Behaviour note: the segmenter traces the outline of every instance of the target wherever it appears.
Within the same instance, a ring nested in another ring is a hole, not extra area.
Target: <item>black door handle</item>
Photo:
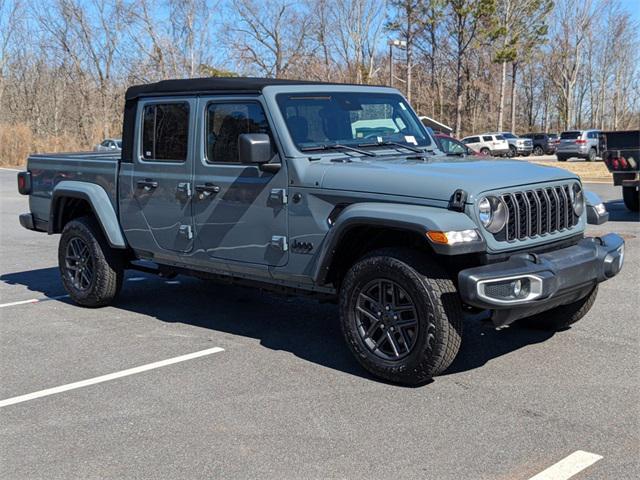
[[[154,189],[158,187],[158,182],[151,179],[146,179],[144,180],[140,180],[136,182],[138,188],[142,188],[148,191],[152,189]]]
[[[195,189],[199,194],[199,198],[204,198],[209,196],[220,191],[220,187],[211,183],[207,182],[208,183],[197,185],[196,184]]]

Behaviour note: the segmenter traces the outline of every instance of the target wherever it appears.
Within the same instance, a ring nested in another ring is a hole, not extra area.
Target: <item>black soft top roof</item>
[[[132,100],[141,96],[172,95],[202,93],[217,91],[226,92],[248,92],[257,93],[261,92],[264,87],[272,85],[349,85],[347,84],[333,83],[314,81],[290,80],[265,78],[243,77],[210,77],[208,78],[178,79],[166,80],[148,84],[133,86],[126,91],[126,100]]]

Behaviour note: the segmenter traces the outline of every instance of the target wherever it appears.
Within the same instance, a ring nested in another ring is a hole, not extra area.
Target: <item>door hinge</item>
[[[270,244],[272,247],[277,248],[283,252],[289,251],[288,250],[288,246],[287,237],[283,236],[272,236]]]
[[[191,183],[189,182],[181,182],[177,184],[177,192],[182,195],[186,198],[190,198],[192,195]]]
[[[271,189],[269,196],[269,203],[273,205],[286,205],[288,202],[288,198],[287,194],[286,189]]]
[[[179,230],[179,234],[190,240],[193,238],[193,233],[191,225],[180,225]]]

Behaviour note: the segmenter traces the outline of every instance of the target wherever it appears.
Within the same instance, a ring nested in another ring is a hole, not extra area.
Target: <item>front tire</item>
[[[598,284],[585,297],[575,302],[565,305],[559,306],[545,312],[540,313],[524,319],[519,322],[524,325],[531,328],[554,331],[563,330],[567,328],[581,319],[589,312],[595,302],[598,291]]]
[[[536,156],[542,156],[544,153],[543,149],[539,146],[536,146],[533,151],[533,155]]]
[[[634,186],[623,186],[623,198],[625,206],[631,211],[635,212],[639,212],[640,195],[640,191]]]
[[[587,161],[591,162],[596,160],[597,154],[596,150],[593,148],[591,148],[586,159]]]
[[[565,162],[567,159],[567,157],[561,155],[557,155],[557,161],[561,162]]]
[[[509,151],[507,154],[508,157],[511,158],[516,157],[517,155],[517,151],[515,147],[511,146],[509,147]]]
[[[446,369],[453,361],[460,347],[462,326],[462,310],[457,290],[450,277],[427,256],[417,251],[402,249],[385,249],[376,251],[354,264],[344,277],[339,297],[342,330],[347,344],[356,358],[364,368],[377,377],[400,384],[411,385],[423,384]]]
[[[122,286],[124,269],[121,255],[109,246],[97,222],[92,217],[81,217],[68,222],[64,227],[60,241],[58,253],[59,267],[65,289],[75,303],[88,307],[98,307],[110,304],[117,296]]]

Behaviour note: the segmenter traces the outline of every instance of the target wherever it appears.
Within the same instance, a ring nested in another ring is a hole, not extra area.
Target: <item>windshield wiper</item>
[[[424,150],[401,143],[392,141],[378,141],[374,143],[367,143],[359,144],[356,146],[361,147],[386,146],[394,146],[404,148],[413,152],[418,153],[425,153]]]
[[[323,144],[315,146],[311,146],[299,148],[300,151],[307,151],[328,150],[332,150],[341,149],[348,150],[364,155],[373,157],[378,156],[376,153],[364,150],[347,145],[339,144]]]

